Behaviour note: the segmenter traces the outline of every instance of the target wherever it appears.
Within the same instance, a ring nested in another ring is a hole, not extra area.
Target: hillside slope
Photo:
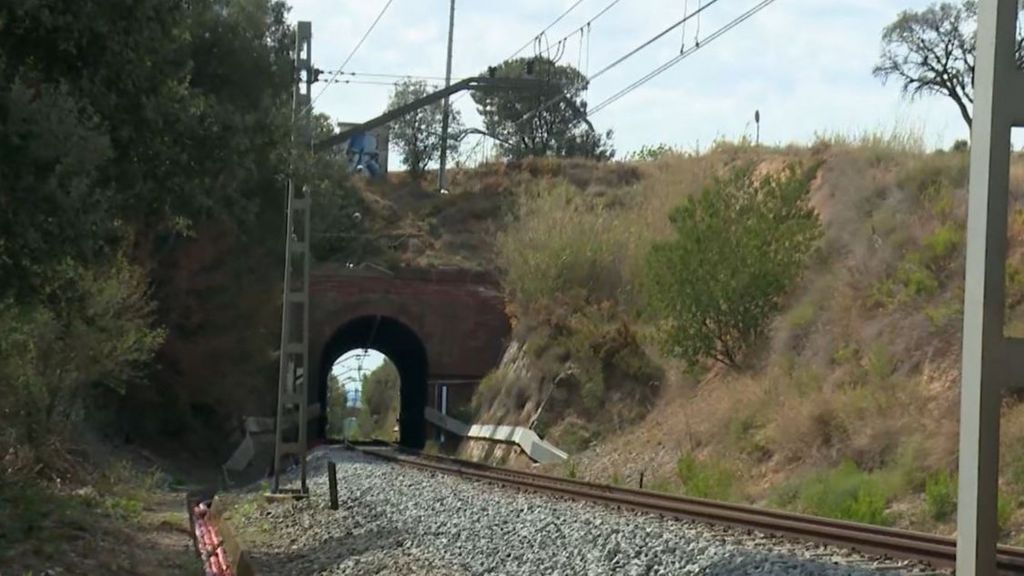
[[[554,178],[518,197],[517,217],[499,237],[496,252],[509,291],[520,349],[482,385],[475,401],[478,419],[529,425],[576,455],[562,471],[596,480],[636,484],[642,471],[648,486],[702,496],[747,501],[851,519],[950,532],[953,528],[964,251],[967,158],[966,152],[923,152],[901,142],[876,139],[862,142],[823,141],[810,148],[769,149],[723,143],[705,155],[673,155],[634,166],[640,179],[619,186],[583,187]],[[824,234],[818,253],[767,332],[736,370],[712,364],[689,368],[665,357],[651,345],[652,319],[643,317],[643,258],[652,243],[670,236],[667,211],[727,166],[750,161],[766,172],[789,164],[820,165],[810,190],[810,201],[821,217]],[[1022,516],[1016,512],[1024,487],[1024,410],[1011,398],[1004,411],[1004,482],[1000,508],[1007,539],[1018,541]],[[1007,332],[1024,330],[1024,210],[1015,207],[1012,218]],[[1024,193],[1024,159],[1017,158],[1013,167],[1011,195],[1016,203]]]

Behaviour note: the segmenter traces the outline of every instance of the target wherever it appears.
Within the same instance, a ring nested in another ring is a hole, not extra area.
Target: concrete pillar
[[[1006,338],[1004,334],[1010,140],[1011,127],[1024,122],[1024,74],[1016,66],[1014,53],[1018,0],[979,0],[978,7],[974,116],[972,128],[963,341],[960,436],[957,556],[957,574],[961,576],[988,576],[996,574],[995,555],[999,532],[997,517],[1000,405],[1003,390],[1013,383],[1013,369],[1022,366],[1020,341]]]

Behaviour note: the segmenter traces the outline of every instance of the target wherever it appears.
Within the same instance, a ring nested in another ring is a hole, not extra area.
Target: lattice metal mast
[[[307,494],[306,469],[308,418],[309,328],[310,214],[310,197],[308,188],[294,182],[294,166],[287,185],[285,266],[284,270],[278,399],[275,446],[273,492],[282,492],[281,478],[286,458],[297,457],[300,468],[300,494]],[[311,111],[311,89],[314,77],[311,55],[311,22],[301,21],[297,23],[294,53],[294,76],[292,113],[293,141],[297,146],[308,150],[312,148]]]

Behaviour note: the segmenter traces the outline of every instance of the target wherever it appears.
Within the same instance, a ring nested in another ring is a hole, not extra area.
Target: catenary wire
[[[387,0],[386,3],[355,46],[332,77],[312,100],[306,109],[310,109],[323,95],[330,86],[334,83],[333,80],[341,73],[351,60],[380,21],[394,0]]]
[[[700,40],[693,46],[653,70],[646,75],[597,104],[588,112],[587,117],[593,116],[622,97],[659,75],[748,19],[775,1],[776,0],[762,0],[762,1],[706,37]]]
[[[583,86],[589,85],[592,81],[613,69],[691,19],[698,17],[704,11],[708,9],[721,0],[710,0],[696,11],[683,17],[654,36],[602,68],[590,76],[568,88],[570,90]],[[559,94],[542,103],[537,107],[525,113],[516,123],[521,123],[535,116],[563,98],[563,94]]]

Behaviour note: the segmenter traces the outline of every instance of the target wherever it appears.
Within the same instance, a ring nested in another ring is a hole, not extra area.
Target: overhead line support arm
[[[411,102],[388,111],[381,115],[359,125],[351,127],[314,143],[314,152],[320,152],[343,143],[356,134],[368,131],[391,122],[412,112],[441,100],[449,95],[465,90],[495,90],[536,89],[550,85],[549,81],[532,78],[507,78],[473,77],[452,84],[447,87],[426,95]]]

